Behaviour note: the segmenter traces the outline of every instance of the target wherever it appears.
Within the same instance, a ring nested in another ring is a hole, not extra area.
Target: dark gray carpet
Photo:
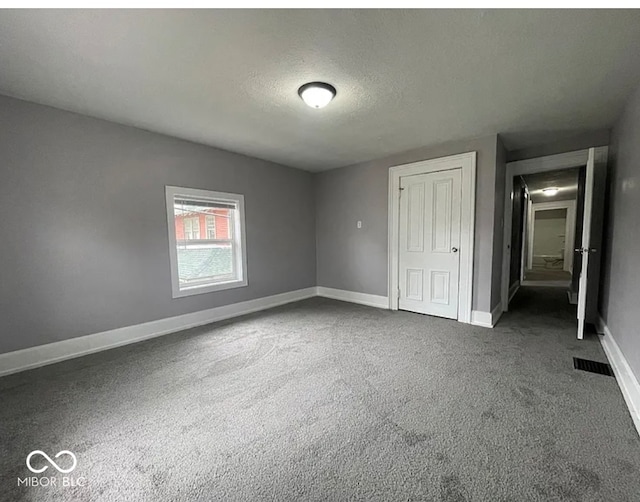
[[[575,341],[574,322],[563,291],[551,288],[523,289],[514,300],[514,309],[492,330],[404,312],[392,312],[323,299],[307,301],[0,379],[1,500],[148,501],[190,500],[287,501],[636,501],[640,499],[640,442],[614,378],[573,370],[572,356],[606,360],[595,335],[582,342]],[[17,477],[29,476],[24,457],[36,448],[52,455],[65,448],[77,454],[78,466],[71,476],[86,478],[86,488],[18,488]]]

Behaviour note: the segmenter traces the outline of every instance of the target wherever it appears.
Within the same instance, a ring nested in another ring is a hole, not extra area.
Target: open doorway
[[[502,311],[508,311],[510,301],[521,286],[554,286],[565,288],[568,302],[576,304],[577,338],[582,339],[585,325],[597,323],[597,304],[598,300],[607,152],[607,146],[508,163],[505,175],[505,187],[504,244],[502,278]]]
[[[516,261],[518,276],[521,285],[561,287],[567,289],[571,287],[573,275],[579,276],[579,270],[574,269],[574,253],[578,223],[576,216],[577,212],[582,213],[584,198],[578,198],[579,193],[584,193],[584,167],[578,167],[525,175],[514,178],[514,188],[523,191],[526,207],[519,211],[514,207],[513,215],[519,218],[513,221],[513,231],[522,235],[522,239],[513,240],[512,247],[521,246],[519,258],[515,253],[512,259]]]

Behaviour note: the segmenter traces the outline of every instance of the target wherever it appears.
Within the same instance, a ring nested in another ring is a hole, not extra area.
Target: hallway
[[[524,281],[564,281],[568,284],[570,284],[572,278],[571,273],[563,270],[555,270],[540,268],[536,268],[532,269],[526,269],[524,273]]]
[[[561,288],[524,286],[520,288],[512,300],[509,305],[509,312],[504,315],[500,322],[501,323],[508,319],[512,322],[517,321],[525,325],[530,323],[545,322],[539,318],[543,315],[550,319],[553,318],[560,323],[556,326],[560,329],[573,329],[576,322],[576,306],[568,303],[567,299],[566,290]]]

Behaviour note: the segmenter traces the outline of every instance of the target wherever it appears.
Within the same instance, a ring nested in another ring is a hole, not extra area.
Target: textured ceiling
[[[572,200],[577,198],[578,178],[580,168],[570,168],[554,171],[527,175],[522,177],[526,184],[533,202],[548,202],[560,200]],[[542,189],[554,187],[559,189],[558,193],[552,196],[545,195],[542,191]]]
[[[265,10],[154,10],[4,10],[0,12],[0,93],[152,130],[309,170],[334,168],[448,140],[500,133],[511,150],[611,126],[640,75],[640,11],[450,10]],[[302,83],[320,79],[337,86],[338,96],[326,109],[314,110],[305,106],[295,92]]]

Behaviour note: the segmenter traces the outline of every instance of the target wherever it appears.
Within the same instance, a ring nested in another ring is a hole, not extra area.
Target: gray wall
[[[566,138],[561,140],[522,149],[509,151],[507,161],[509,162],[574,151],[600,146],[605,146],[609,145],[610,133],[608,129],[587,132]]]
[[[317,257],[317,284],[322,286],[377,295],[387,296],[388,244],[388,171],[391,166],[477,150],[476,222],[473,309],[489,312],[499,299],[500,277],[500,262],[493,278],[492,270],[501,258],[493,258],[493,248],[496,242],[501,253],[502,231],[498,235],[494,234],[496,220],[501,221],[503,200],[496,201],[496,187],[504,184],[504,170],[500,182],[496,178],[496,160],[498,140],[496,135],[422,148],[385,158],[315,174],[316,202]],[[356,223],[360,219],[363,223],[362,229],[356,229]]]
[[[502,275],[502,267],[504,240],[504,202],[506,189],[505,184],[507,152],[499,136],[496,139],[496,150],[494,191],[493,196],[494,206],[493,241],[492,254],[491,285],[491,301],[489,311],[493,311],[501,301]],[[478,196],[483,197],[490,197],[492,194],[488,192],[478,192]],[[476,236],[476,238],[486,238],[486,232]]]
[[[522,254],[524,218],[526,210],[527,201],[525,197],[525,188],[521,176],[515,176],[513,179],[513,194],[514,192],[512,214],[511,237],[510,273],[509,286],[511,286],[515,283],[520,281],[521,266]]]
[[[564,237],[567,221],[567,209],[550,209],[536,212],[535,221],[533,222],[534,228],[533,257],[535,263],[536,258],[542,255],[551,255],[559,258],[564,256],[565,237]],[[544,265],[544,260],[541,260],[540,264]]]
[[[172,138],[10,98],[0,97],[0,223],[2,276],[0,282],[0,353],[316,285],[315,226],[312,180],[310,173]],[[165,184],[245,194],[249,287],[172,300],[164,191]]]
[[[640,233],[638,229],[638,218],[640,214],[640,89],[639,87],[626,106],[625,110],[613,129],[611,147],[609,157],[609,172],[608,179],[609,191],[605,238],[606,246],[605,260],[602,270],[602,292],[600,300],[600,311],[611,332],[636,376],[640,380],[640,286]]]

